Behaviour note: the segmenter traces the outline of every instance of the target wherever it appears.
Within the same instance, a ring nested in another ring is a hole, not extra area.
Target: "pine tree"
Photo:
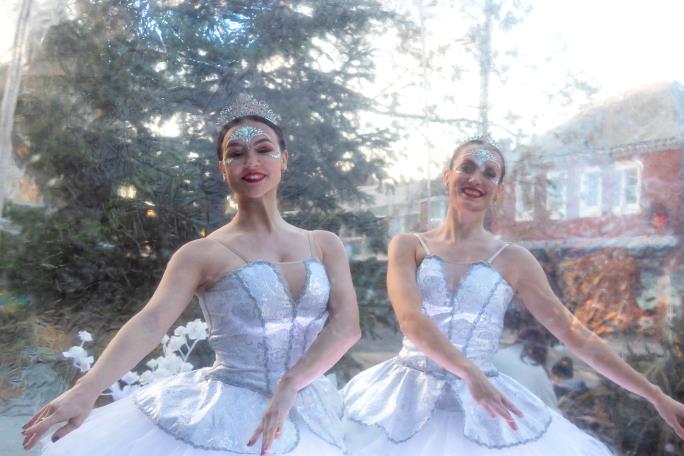
[[[282,115],[291,161],[281,192],[282,207],[305,226],[336,217],[342,202],[362,198],[355,185],[381,173],[392,135],[361,123],[357,114],[371,103],[352,87],[373,76],[371,40],[373,32],[394,18],[374,0],[312,2],[263,0],[221,2],[217,0],[161,2],[77,0],[69,19],[51,27],[30,66],[17,107],[16,131],[27,145],[26,166],[42,188],[49,210],[45,211],[9,207],[6,214],[22,227],[21,240],[3,238],[4,273],[13,287],[38,296],[42,303],[79,306],[94,302],[119,311],[137,307],[154,286],[167,259],[178,246],[225,223],[226,190],[216,174],[214,114],[238,93],[247,92],[270,103]],[[177,127],[175,135],[160,135],[158,126],[166,123]],[[378,220],[359,215],[373,232],[379,237]]]

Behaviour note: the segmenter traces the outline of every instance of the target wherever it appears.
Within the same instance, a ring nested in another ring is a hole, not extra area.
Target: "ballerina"
[[[404,337],[402,349],[396,357],[359,373],[343,389],[350,450],[353,455],[432,456],[463,454],[476,455],[611,455],[604,444],[584,433],[511,378],[498,372],[492,361],[502,331],[504,312],[516,292],[536,319],[583,360],[599,372],[626,389],[647,399],[680,437],[684,439],[684,430],[678,420],[684,417],[684,405],[672,399],[618,357],[605,342],[582,325],[562,304],[554,294],[540,265],[525,248],[501,242],[483,227],[486,210],[502,195],[505,164],[501,151],[483,140],[472,140],[457,148],[443,177],[450,201],[446,218],[441,226],[428,232],[397,235],[389,245],[387,281],[389,295]]]
[[[345,249],[337,236],[327,231],[304,231],[285,222],[279,213],[276,194],[282,175],[288,165],[288,154],[277,116],[265,104],[241,95],[235,104],[223,111],[217,148],[219,167],[224,179],[236,196],[238,211],[233,220],[207,237],[186,243],[171,257],[158,288],[143,309],[125,324],[103,352],[95,366],[70,389],[46,405],[26,423],[24,446],[28,449],[43,440],[43,454],[97,455],[232,455],[243,454],[340,455],[345,453],[341,422],[342,400],[332,381],[322,376],[360,337],[357,306]],[[152,351],[195,294],[198,298],[209,329],[209,343],[216,353],[215,365],[155,382],[123,399],[92,411],[97,396]],[[50,442],[40,437],[58,424]]]

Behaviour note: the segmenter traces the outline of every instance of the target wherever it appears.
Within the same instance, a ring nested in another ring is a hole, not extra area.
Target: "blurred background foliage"
[[[370,104],[368,99],[351,88],[361,80],[372,78],[374,68],[368,35],[380,28],[403,26],[400,20],[374,0],[310,2],[232,1],[229,8],[219,1],[176,2],[171,6],[154,2],[78,0],[72,6],[71,17],[50,27],[30,67],[17,103],[15,129],[26,146],[22,164],[36,180],[48,208],[7,207],[7,217],[22,228],[17,236],[2,233],[2,274],[12,289],[33,295],[36,307],[69,311],[103,305],[115,313],[135,312],[153,289],[169,256],[180,244],[206,234],[227,221],[231,211],[225,207],[228,191],[216,171],[215,128],[211,117],[237,94],[246,91],[267,102],[281,115],[291,157],[290,166],[279,195],[287,218],[305,228],[320,227],[338,232],[344,223],[372,237],[372,249],[382,252],[386,246],[381,221],[369,212],[354,214],[342,210],[339,203],[364,199],[357,185],[382,172],[390,153],[391,132],[358,124],[357,112]],[[170,120],[177,130],[166,134],[161,130]],[[322,70],[321,59],[331,60]]]

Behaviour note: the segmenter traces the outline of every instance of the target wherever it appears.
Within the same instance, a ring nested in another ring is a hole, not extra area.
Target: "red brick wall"
[[[546,175],[544,170],[536,178],[535,201],[536,199],[535,218],[531,221],[515,222],[515,184],[511,180],[507,183],[503,200],[496,213],[492,227],[495,232],[510,240],[561,240],[567,238],[608,238],[620,236],[662,235],[672,234],[672,222],[678,218],[678,196],[684,189],[684,184],[678,181],[682,150],[666,150],[658,152],[621,158],[620,161],[634,159],[639,159],[643,165],[640,202],[641,210],[638,214],[622,215],[612,213],[612,189],[615,184],[611,167],[604,166],[603,181],[603,207],[601,216],[582,218],[573,218],[562,220],[552,220],[545,214],[546,186]],[[569,213],[578,213],[579,195],[578,179],[571,177],[568,191]],[[665,208],[668,217],[661,217],[658,221],[668,221],[663,227],[652,223],[652,204],[658,204]],[[570,174],[577,174],[581,168],[569,169]],[[593,165],[589,161],[581,167]]]

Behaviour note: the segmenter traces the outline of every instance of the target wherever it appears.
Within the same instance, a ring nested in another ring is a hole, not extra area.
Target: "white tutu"
[[[303,261],[306,271],[305,288],[295,306],[275,265],[264,261],[249,262],[220,279],[200,296],[200,303],[209,327],[209,344],[218,356],[213,366],[164,378],[134,392],[131,396],[93,411],[81,427],[54,443],[45,438],[43,455],[151,456],[230,455],[260,454],[261,440],[251,447],[246,444],[259,425],[274,390],[280,379],[309,348],[326,322],[330,288],[325,268],[319,260]],[[296,401],[282,427],[280,437],[274,441],[269,454],[286,454],[294,456],[338,456],[344,454],[341,417],[343,412],[342,399],[330,379],[320,377],[298,392]]]
[[[43,440],[43,456],[79,456],[124,456],[128,455],[143,456],[216,456],[245,455],[240,452],[205,450],[183,442],[159,428],[134,404],[133,398],[130,396],[105,406],[94,409],[83,425],[55,443],[50,442],[50,436],[56,429],[52,429]],[[325,442],[305,426],[299,426],[299,443],[295,449],[288,453],[269,452],[269,454],[286,454],[290,456],[339,456],[344,454],[340,449]],[[261,439],[252,448],[259,455]],[[246,435],[243,440],[247,442],[251,435]]]
[[[347,447],[350,455],[359,456],[489,456],[608,456],[612,454],[608,448],[596,439],[586,434],[555,411],[550,411],[552,418],[549,428],[539,439],[523,444],[502,448],[489,448],[478,444],[466,438],[463,433],[464,424],[462,413],[435,409],[429,421],[409,440],[399,443],[395,443],[389,440],[383,430],[376,426],[368,426],[349,421],[345,423],[347,438]]]

